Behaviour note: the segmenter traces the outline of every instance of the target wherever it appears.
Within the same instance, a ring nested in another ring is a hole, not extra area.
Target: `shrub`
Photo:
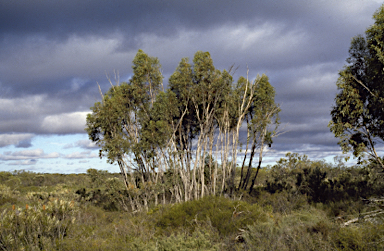
[[[383,243],[384,235],[384,225],[375,225],[367,222],[359,225],[344,227],[340,228],[337,232],[332,235],[332,241],[338,250],[359,250],[363,251],[368,250],[384,250],[384,241]]]
[[[328,220],[323,212],[313,209],[307,210],[300,210],[288,215],[282,216],[275,215],[274,219],[269,217],[268,221],[248,226],[247,230],[241,235],[245,242],[245,246],[246,250],[334,250],[328,241],[333,224]]]
[[[160,231],[160,232],[167,231],[169,232],[176,228],[180,228],[185,229],[189,232],[193,232],[196,226],[199,222],[206,221],[219,232],[220,235],[225,236],[239,232],[239,228],[244,227],[251,222],[260,221],[264,221],[267,215],[258,204],[251,205],[243,201],[235,201],[228,198],[208,196],[201,199],[174,205],[168,209],[163,211],[159,210],[161,214],[158,219],[156,224]]]
[[[208,251],[221,250],[218,244],[214,244],[210,233],[204,230],[196,229],[191,235],[183,233],[176,235],[173,234],[167,237],[158,237],[147,243],[142,242],[137,240],[130,244],[130,250],[145,251],[184,251],[201,250]]]
[[[11,190],[10,187],[3,185],[0,184],[0,206],[5,204],[7,203],[12,204],[16,204],[18,200],[17,199],[18,193],[19,195],[18,191]]]
[[[0,220],[0,248],[4,250],[14,250],[18,249],[37,250],[51,250],[59,244],[55,240],[62,240],[67,234],[69,226],[74,223],[75,219],[74,217],[75,209],[74,203],[60,200],[54,200],[44,205],[40,204],[34,207],[26,205],[26,208],[22,210],[21,208],[10,210],[4,210],[1,215]]]

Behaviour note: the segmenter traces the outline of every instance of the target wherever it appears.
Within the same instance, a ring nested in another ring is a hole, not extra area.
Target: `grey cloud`
[[[187,1],[169,1],[165,2],[153,0],[139,1],[111,1],[107,2],[100,0],[90,2],[81,2],[70,0],[65,1],[45,2],[36,3],[25,0],[23,1],[9,1],[1,3],[0,14],[0,34],[22,34],[26,33],[37,34],[49,34],[61,38],[71,34],[107,34],[119,31],[126,32],[132,36],[140,32],[149,33],[172,34],[175,28],[179,26],[189,29],[201,30],[209,27],[221,25],[227,23],[245,23],[249,25],[254,25],[269,19],[288,22],[292,25],[310,25],[318,28],[322,26],[319,21],[326,19],[330,24],[336,21],[340,24],[350,21],[357,24],[361,23],[366,16],[357,14],[371,14],[378,6],[372,1],[364,1],[363,5],[358,1],[309,1],[301,0],[278,2],[252,1],[242,1],[224,0],[218,4],[215,0],[195,2]],[[343,13],[347,12],[355,14],[353,19]]]
[[[95,96],[87,95],[82,99],[74,100],[70,99],[50,97],[45,95],[32,95],[21,98],[14,98],[0,99],[0,132],[4,132],[3,136],[0,133],[0,146],[4,146],[12,144],[17,144],[16,135],[27,135],[27,139],[31,138],[33,134],[24,132],[32,132],[35,134],[52,134],[56,133],[60,134],[71,133],[84,133],[86,118],[86,114],[90,111],[89,107],[91,107],[97,99],[96,93]],[[12,133],[14,133],[13,137],[9,136]],[[95,83],[95,90],[97,86]]]
[[[18,148],[28,148],[32,146],[31,139],[26,139],[28,140],[23,140],[19,142],[18,143],[16,146]]]
[[[0,147],[8,146],[10,145],[14,145],[17,147],[26,148],[31,146],[31,141],[34,136],[34,134],[26,133],[22,133],[24,134],[0,134]]]

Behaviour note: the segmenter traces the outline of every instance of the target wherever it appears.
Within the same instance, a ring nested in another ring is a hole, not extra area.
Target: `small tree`
[[[251,174],[253,159],[257,150],[259,150],[259,155],[257,168],[251,183],[250,192],[251,193],[256,179],[261,166],[264,147],[267,146],[271,147],[272,143],[272,138],[276,135],[279,122],[278,114],[280,111],[279,105],[275,103],[274,99],[275,95],[275,90],[270,84],[267,75],[262,75],[255,91],[255,95],[253,99],[250,107],[246,115],[247,127],[247,143],[244,158],[242,163],[240,180],[238,188],[247,189]],[[244,172],[245,165],[247,157],[249,143],[251,147],[247,170]],[[271,124],[275,127],[270,128]]]
[[[139,50],[133,61],[133,76],[128,83],[113,85],[108,92],[104,95],[101,103],[97,102],[92,108],[92,114],[88,114],[87,119],[87,131],[91,140],[97,143],[101,148],[99,157],[106,156],[109,163],[118,163],[127,189],[139,187],[138,179],[144,187],[146,182],[154,183],[158,173],[154,172],[155,168],[155,164],[152,145],[148,144],[146,132],[151,131],[154,126],[151,122],[151,116],[150,112],[162,85],[162,76],[158,59],[146,55],[143,51]],[[142,194],[141,198],[146,206],[150,191],[147,193]],[[136,209],[137,205],[132,204],[132,208]],[[154,137],[154,141],[159,140],[158,137]]]

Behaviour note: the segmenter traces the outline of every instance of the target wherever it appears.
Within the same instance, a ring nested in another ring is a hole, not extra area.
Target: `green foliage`
[[[200,250],[209,251],[220,250],[217,244],[212,243],[212,238],[210,233],[206,231],[196,230],[191,235],[185,234],[171,235],[168,237],[164,237],[156,238],[150,242],[146,243],[135,241],[130,245],[130,250],[145,251],[149,250],[158,251],[175,251]]]
[[[271,194],[268,192],[262,191],[258,196],[257,202],[263,207],[267,207],[272,208],[274,213],[285,214],[290,214],[294,211],[304,208],[308,205],[308,200],[307,196],[297,193],[290,193],[284,190],[284,191]]]
[[[332,223],[326,219],[325,215],[320,211],[314,209],[295,211],[291,214],[274,218],[269,218],[266,222],[249,225],[246,231],[242,235],[246,244],[246,250],[333,250],[332,245],[329,241],[333,226],[334,227]]]
[[[104,183],[106,178],[106,174],[108,174],[108,171],[94,169],[90,168],[92,169],[87,169],[87,173],[90,178],[91,182],[94,187],[99,187]]]
[[[195,229],[197,223],[203,221],[209,221],[212,227],[214,227],[222,236],[232,235],[237,232],[239,228],[244,227],[250,222],[259,221],[263,221],[267,217],[266,213],[257,204],[251,205],[243,201],[235,201],[227,198],[207,196],[201,199],[174,205],[172,207],[161,214],[156,224],[161,233],[162,231],[168,232],[176,228],[186,229],[191,232]]]
[[[8,201],[2,205],[0,213],[0,244],[7,250],[115,250],[299,250],[383,250],[384,226],[383,214],[379,214],[384,203],[379,199],[362,199],[347,194],[360,194],[366,189],[366,196],[383,191],[380,175],[374,172],[372,167],[363,168],[332,167],[325,163],[310,161],[307,157],[296,154],[291,154],[278,162],[290,171],[281,179],[288,179],[292,187],[272,194],[258,187],[257,198],[247,194],[240,200],[212,196],[184,203],[152,206],[147,214],[143,211],[133,213],[123,207],[123,203],[130,204],[119,174],[111,174],[103,173],[103,184],[97,188],[88,175],[47,175],[45,181],[59,179],[63,184],[46,186],[34,186],[34,191],[30,191],[29,181],[35,180],[42,174],[26,173],[20,172],[20,178],[17,174],[6,177],[22,181],[16,189],[4,184],[0,185],[0,195]],[[328,189],[332,188],[335,197],[324,203],[314,203],[308,190],[297,189],[297,173],[303,173],[302,183],[306,183],[310,175],[304,175],[304,168],[312,170],[320,169],[320,174],[326,172],[329,184],[334,181],[338,186],[329,185]],[[81,177],[84,181],[85,198],[75,193],[78,188],[73,182],[74,177]],[[262,170],[268,179],[273,172],[274,168]],[[95,192],[99,190],[104,199],[99,197],[100,204],[96,201]],[[107,206],[113,199],[117,207],[113,210]],[[345,222],[357,218],[356,222],[345,227]],[[358,183],[363,180],[367,181],[365,187]],[[296,177],[290,174],[296,169]],[[12,207],[12,202],[16,203],[14,211]],[[169,174],[170,179],[177,175]],[[253,205],[250,201],[258,203]]]
[[[347,60],[347,65],[340,71],[337,85],[339,92],[335,98],[336,103],[331,112],[332,119],[329,124],[329,126],[334,135],[340,139],[339,144],[344,152],[352,151],[355,156],[360,158],[364,156],[364,153],[368,153],[370,157],[378,160],[383,169],[384,166],[375,150],[375,145],[380,139],[384,139],[384,131],[382,128],[384,121],[384,115],[383,111],[384,105],[384,89],[382,83],[384,79],[384,71],[383,73],[384,62],[383,58],[384,40],[383,32],[384,26],[384,5],[377,10],[373,16],[375,23],[366,30],[366,38],[360,35],[353,38],[349,52],[350,56]]]
[[[336,248],[340,250],[383,250],[384,246],[383,240],[384,236],[384,230],[383,226],[373,226],[369,223],[365,223],[360,225],[359,227],[349,227],[341,228],[332,236],[332,240],[335,244]]]
[[[122,156],[126,154],[134,154],[138,162],[142,161],[141,151],[145,150],[145,139],[142,143],[136,130],[142,130],[144,131],[153,129],[150,125],[149,129],[145,125],[150,121],[150,110],[153,105],[162,85],[162,76],[158,59],[153,57],[150,57],[141,50],[139,50],[134,58],[132,67],[134,74],[128,83],[122,83],[121,85],[113,86],[103,97],[102,103],[98,102],[90,109],[94,112],[87,116],[87,131],[91,140],[95,142],[101,147],[100,156],[101,158],[105,153],[110,163],[122,160]]]
[[[19,195],[18,191],[12,190],[11,189],[11,188],[5,185],[0,184],[0,206],[1,206],[7,203],[10,204],[16,204],[18,200],[17,199],[18,193]]]
[[[379,225],[374,226],[370,223],[365,223],[359,226],[346,227],[342,227],[329,220],[324,213],[324,212],[314,208],[306,208],[308,209],[295,211],[290,214],[271,218],[266,222],[250,225],[245,232],[241,236],[244,240],[246,250],[336,250],[381,250],[384,246],[382,239],[384,236],[383,226]]]
[[[46,250],[56,248],[60,245],[60,241],[66,236],[70,226],[74,223],[75,219],[76,205],[72,202],[60,200],[54,200],[44,204],[39,204],[32,207],[27,204],[25,209],[18,208],[13,210],[4,210],[1,215],[0,220],[0,247],[4,250],[28,249],[29,250]]]
[[[127,196],[128,198],[127,192],[124,187],[120,179],[113,177],[115,178],[110,178],[103,180],[102,190],[100,185],[98,186],[92,185],[92,189],[87,190],[86,188],[82,188],[77,190],[76,192],[79,196],[79,201],[84,201],[89,202],[96,206],[103,208],[105,210],[112,211],[123,210],[128,211],[128,203]]]
[[[328,203],[346,200],[359,200],[359,198],[368,198],[372,196],[381,196],[384,185],[382,177],[379,172],[379,168],[370,164],[364,167],[333,167],[326,163],[321,161],[311,161],[305,156],[300,156],[296,154],[287,153],[287,158],[283,158],[278,161],[276,165],[272,166],[266,181],[265,190],[271,193],[287,192],[290,194],[305,194],[308,198],[309,202],[317,202]]]
[[[255,96],[252,100],[251,106],[245,116],[246,116],[248,134],[247,141],[247,150],[248,148],[248,144],[252,144],[249,158],[248,167],[246,173],[243,173],[247,156],[246,154],[244,157],[243,164],[241,170],[240,182],[238,188],[247,189],[252,170],[252,164],[256,151],[260,151],[259,160],[259,164],[256,172],[253,176],[251,184],[249,189],[251,193],[260,169],[261,168],[262,152],[265,145],[271,147],[273,142],[272,138],[276,135],[276,131],[279,125],[279,115],[280,109],[279,105],[275,103],[275,91],[268,78],[266,75],[262,75],[255,90]],[[237,91],[244,89],[244,84],[248,81],[241,77],[238,82],[238,87]]]

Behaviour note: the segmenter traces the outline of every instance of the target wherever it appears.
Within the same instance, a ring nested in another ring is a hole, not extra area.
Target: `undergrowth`
[[[384,250],[384,220],[382,216],[367,217],[369,212],[380,212],[382,204],[374,204],[372,200],[341,196],[336,200],[323,197],[315,201],[307,187],[294,188],[296,176],[286,175],[291,185],[287,188],[279,190],[285,180],[277,179],[276,184],[271,182],[267,188],[280,187],[272,193],[260,185],[251,196],[240,191],[232,198],[221,196],[212,196],[193,201],[176,204],[151,205],[148,211],[132,212],[127,209],[118,176],[101,172],[91,172],[87,175],[69,176],[52,174],[14,173],[0,172],[0,250],[232,250]],[[301,184],[310,184],[317,176],[300,176]],[[356,178],[350,176],[350,182],[344,178],[344,190],[350,184],[356,184]],[[341,174],[333,174],[334,180],[345,177]],[[375,191],[379,191],[380,186],[375,183]],[[77,185],[73,180],[81,180]],[[346,225],[349,220],[354,222]],[[264,175],[270,175],[267,170]],[[340,186],[337,191],[342,191]]]

